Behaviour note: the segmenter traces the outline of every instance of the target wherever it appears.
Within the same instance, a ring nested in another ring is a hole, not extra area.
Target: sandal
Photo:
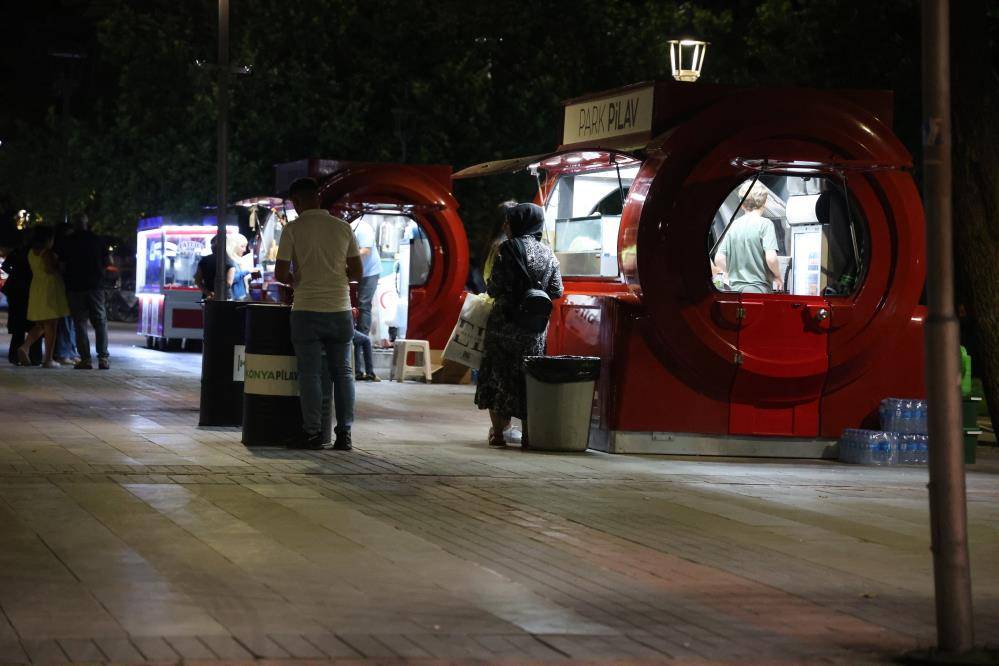
[[[28,366],[32,365],[30,357],[29,352],[22,347],[17,347],[17,354],[20,365],[24,366]]]
[[[488,442],[488,446],[496,448],[505,448],[506,444],[502,430],[497,431],[495,428],[490,428]]]

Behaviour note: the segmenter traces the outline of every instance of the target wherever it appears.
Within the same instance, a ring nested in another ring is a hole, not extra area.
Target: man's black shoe
[[[322,433],[309,434],[301,431],[298,435],[288,439],[285,444],[286,448],[293,449],[316,450],[321,450],[324,448],[322,442]]]
[[[332,447],[333,450],[342,451],[348,451],[352,450],[351,435],[350,431],[338,432],[336,435],[336,439]]]

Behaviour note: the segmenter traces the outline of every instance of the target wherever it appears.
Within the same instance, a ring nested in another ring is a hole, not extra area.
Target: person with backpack
[[[513,417],[526,419],[526,387],[523,363],[525,357],[545,354],[547,325],[553,300],[562,296],[563,288],[558,261],[551,249],[541,242],[544,223],[543,209],[535,204],[523,203],[507,208],[504,229],[508,239],[501,244],[487,284],[487,293],[496,300],[486,325],[483,356],[474,402],[481,409],[489,409],[491,424],[488,442],[492,447],[504,447],[506,443],[503,433]],[[526,436],[521,444],[527,447]]]

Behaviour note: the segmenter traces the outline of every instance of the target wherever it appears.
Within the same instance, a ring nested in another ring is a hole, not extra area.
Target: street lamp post
[[[228,137],[227,135],[229,84],[229,0],[218,0],[218,62],[217,66],[218,86],[217,153],[217,201],[216,270],[214,292],[216,300],[227,300],[226,281],[226,244],[227,178],[228,165],[227,160]]]
[[[927,290],[926,351],[929,447],[929,489],[931,536],[934,571],[938,648],[945,653],[965,653],[972,649],[974,640],[962,436],[959,353],[959,325],[955,314],[952,218],[949,23],[949,0],[922,0],[922,48],[924,139],[924,192],[927,238]]]
[[[62,61],[63,65],[60,78],[56,82],[56,87],[61,97],[62,105],[61,115],[62,149],[59,168],[59,175],[61,183],[62,210],[63,224],[68,224],[69,220],[68,209],[68,193],[67,189],[69,180],[68,168],[70,135],[69,130],[70,99],[78,84],[75,78],[70,75],[74,64],[85,57],[82,53],[68,52],[51,52],[49,55]]]

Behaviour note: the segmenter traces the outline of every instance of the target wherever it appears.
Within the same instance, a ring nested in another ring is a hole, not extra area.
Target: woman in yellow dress
[[[32,279],[29,292],[27,318],[34,323],[24,343],[18,350],[19,359],[23,365],[30,365],[29,351],[32,344],[44,335],[44,359],[42,367],[47,368],[58,367],[53,359],[58,323],[61,318],[69,314],[69,308],[64,283],[58,269],[58,259],[53,251],[54,233],[50,227],[37,227],[33,233],[28,259],[32,273]]]

